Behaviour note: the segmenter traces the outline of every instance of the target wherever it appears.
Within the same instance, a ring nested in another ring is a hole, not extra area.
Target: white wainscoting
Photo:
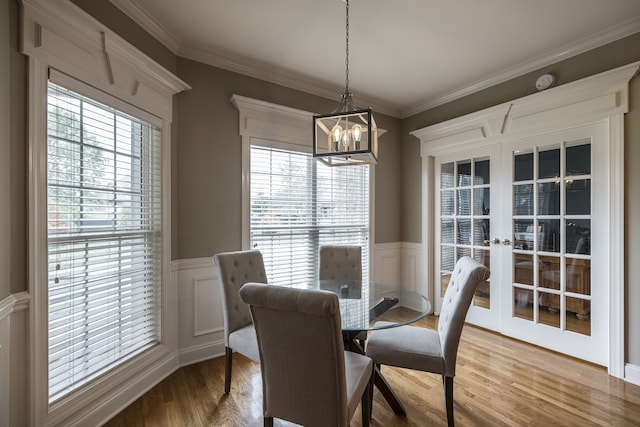
[[[625,366],[625,375],[624,379],[628,382],[635,384],[640,386],[640,366],[627,363]]]
[[[400,242],[378,244],[374,245],[373,252],[371,259],[371,280],[387,283],[396,284],[403,284],[402,279],[402,265],[401,261],[402,245]]]
[[[224,332],[221,295],[219,280],[211,257],[173,261],[172,272],[178,291],[178,344],[180,365],[183,366],[224,355]],[[409,289],[425,293],[427,289],[423,279],[422,258],[422,245],[416,243],[395,242],[374,245],[372,257],[372,279],[378,281],[399,284]]]
[[[220,356],[224,354],[224,329],[221,294],[217,271],[214,266],[212,257],[173,261],[172,268],[175,272],[176,285],[178,289],[178,334],[179,364],[183,366]]]
[[[388,283],[399,284],[405,288],[427,294],[426,282],[423,278],[424,273],[422,257],[422,244],[418,243],[402,242],[394,242],[390,243],[375,244],[372,260],[372,280]]]

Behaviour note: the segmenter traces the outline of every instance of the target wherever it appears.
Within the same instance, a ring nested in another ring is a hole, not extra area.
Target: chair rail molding
[[[30,298],[28,293],[23,292],[12,294],[0,301],[0,426],[11,426],[26,425],[27,421],[27,359],[27,311],[29,307]]]
[[[435,222],[433,206],[434,157],[507,142],[523,138],[605,121],[609,130],[609,191],[612,203],[609,211],[610,219],[608,233],[611,237],[609,250],[608,267],[610,285],[609,310],[610,321],[609,336],[609,374],[621,378],[625,377],[625,347],[624,216],[624,114],[629,112],[629,83],[638,73],[640,61],[547,90],[411,132],[421,142],[423,213],[423,242],[433,241],[432,236]],[[424,265],[433,265],[431,250],[425,246],[422,258]],[[431,271],[426,277],[430,289],[434,288],[435,274]]]

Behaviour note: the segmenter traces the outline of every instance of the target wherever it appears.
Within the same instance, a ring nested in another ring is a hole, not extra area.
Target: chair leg
[[[264,417],[264,427],[273,427],[274,423],[274,421],[273,417]]]
[[[375,370],[372,376],[371,381],[369,387],[368,394],[369,392],[369,403],[370,401],[369,410],[369,420],[373,419],[372,418],[373,404],[374,389],[375,381]]]
[[[445,396],[446,409],[448,425],[450,427],[454,427],[453,401],[453,395],[454,377],[443,376],[443,380]]]
[[[231,348],[225,346],[225,380],[224,391],[227,395],[230,391],[231,384],[232,364],[232,354],[233,352]]]
[[[361,402],[362,418],[362,427],[368,427],[371,416],[372,411],[373,399],[373,371],[371,377],[363,394]]]

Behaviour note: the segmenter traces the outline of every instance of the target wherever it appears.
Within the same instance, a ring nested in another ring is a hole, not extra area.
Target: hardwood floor
[[[467,325],[463,331],[458,357],[454,391],[454,412],[457,426],[640,426],[640,387],[609,376],[605,369]],[[233,384],[229,395],[223,394],[224,362],[221,357],[179,369],[107,423],[107,427],[162,426],[262,426],[262,390],[259,366],[240,355],[234,355]],[[383,373],[407,409],[407,417],[396,416],[376,390],[371,426],[446,426],[445,406],[441,378],[435,375],[383,366]],[[435,328],[436,318],[428,316],[417,325]],[[361,426],[359,408],[352,419],[351,426]],[[288,426],[292,424],[276,420],[275,426]]]

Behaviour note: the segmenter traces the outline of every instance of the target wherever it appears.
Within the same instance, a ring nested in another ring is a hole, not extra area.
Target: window
[[[365,165],[342,167],[329,167],[317,161],[308,153],[278,149],[257,145],[250,145],[250,246],[262,252],[270,282],[281,284],[289,284],[317,278],[319,246],[330,244],[358,245],[362,247],[363,261],[363,279],[368,281],[369,259],[369,167]]]
[[[155,126],[49,81],[48,87],[47,106],[48,303],[48,356],[49,402],[55,401],[97,376],[118,365],[160,341],[160,297],[162,253],[161,209],[161,130]]]

